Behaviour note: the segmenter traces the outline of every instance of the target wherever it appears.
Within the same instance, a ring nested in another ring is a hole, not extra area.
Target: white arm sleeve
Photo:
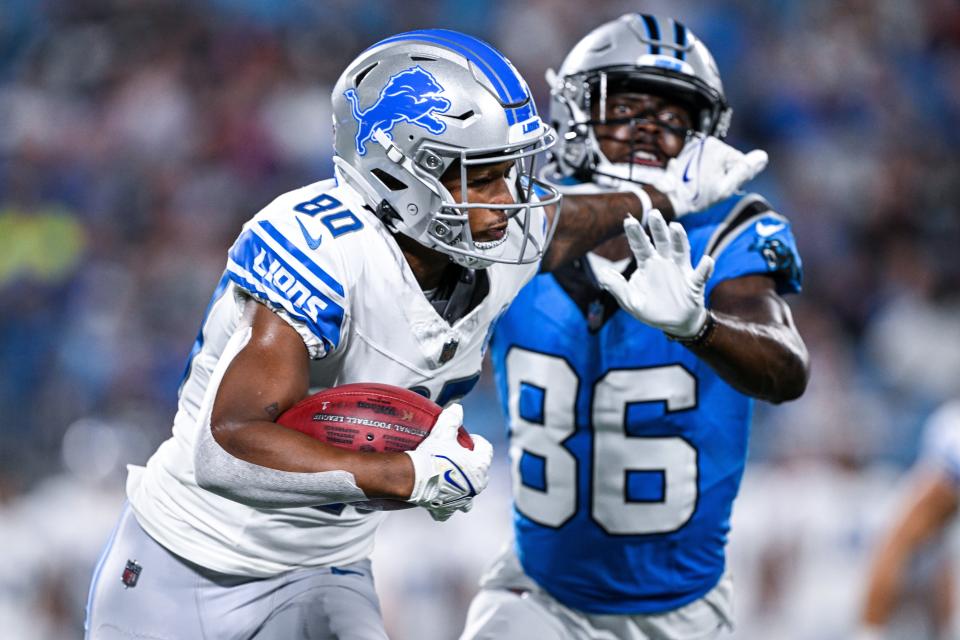
[[[216,442],[209,427],[202,428],[194,459],[197,484],[201,487],[223,497],[254,507],[265,508],[279,508],[313,506],[366,500],[367,496],[356,484],[353,474],[346,471],[333,471],[310,473],[287,472],[257,465],[232,456]]]
[[[287,472],[257,465],[235,457],[219,445],[214,438],[211,429],[211,416],[218,388],[231,362],[246,345],[252,335],[252,328],[248,325],[238,327],[223,349],[216,367],[212,373],[199,412],[199,418],[195,426],[197,432],[193,453],[194,474],[198,486],[216,494],[252,507],[275,508],[310,506],[366,500],[366,496],[358,486],[352,473],[342,470],[312,473]]]

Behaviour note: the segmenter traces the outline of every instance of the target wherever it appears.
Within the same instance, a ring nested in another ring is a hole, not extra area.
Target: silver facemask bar
[[[438,233],[430,232],[431,237],[444,245],[444,250],[463,256],[490,262],[513,264],[530,264],[542,258],[554,234],[559,220],[562,196],[556,188],[534,177],[535,157],[556,144],[556,134],[550,130],[533,143],[511,151],[510,147],[494,146],[467,150],[426,140],[418,151],[425,149],[437,155],[460,161],[460,202],[456,200],[435,175],[428,173],[414,163],[415,176],[441,197],[440,211],[433,216],[442,226]],[[508,222],[507,235],[513,227],[511,223],[515,224],[523,239],[517,256],[502,257],[482,249],[469,249],[476,246],[469,226],[469,212],[472,208],[506,212]],[[510,190],[520,197],[516,203],[504,204],[467,201],[468,167],[514,161],[514,187]],[[533,209],[544,209],[555,205],[556,211],[542,243],[529,234]],[[534,185],[546,191],[545,198],[534,201]],[[453,231],[452,227],[460,227],[454,238],[444,238],[445,233]],[[462,241],[468,248],[459,247],[452,243]],[[523,166],[527,160],[530,168]]]

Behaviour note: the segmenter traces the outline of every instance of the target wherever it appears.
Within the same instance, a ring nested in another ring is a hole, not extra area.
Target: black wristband
[[[717,322],[712,312],[708,310],[706,316],[705,322],[697,333],[692,336],[684,337],[674,335],[664,332],[668,339],[688,347],[707,346],[712,339]]]

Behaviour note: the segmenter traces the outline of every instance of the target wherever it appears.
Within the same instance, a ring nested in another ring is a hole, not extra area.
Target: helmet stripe
[[[645,24],[648,35],[651,42],[649,46],[649,54],[660,54],[660,46],[654,43],[660,41],[660,32],[659,25],[655,17],[647,14],[640,14]]]
[[[506,110],[509,124],[517,123],[519,115],[521,121],[536,115],[535,107],[532,107],[532,100],[524,82],[510,62],[492,46],[476,38],[452,30],[432,29],[408,32],[386,39],[374,46],[395,42],[411,40],[419,40],[439,45],[459,53],[478,66],[492,83],[502,103],[513,104],[529,101],[529,106]]]
[[[685,59],[685,48],[687,45],[687,38],[686,29],[684,25],[674,19],[674,30],[675,40],[678,47],[676,54],[677,58],[682,61]]]

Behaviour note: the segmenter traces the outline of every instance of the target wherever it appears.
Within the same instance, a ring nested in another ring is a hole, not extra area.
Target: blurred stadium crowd
[[[0,544],[0,617],[24,625],[9,638],[76,638],[90,571],[122,498],[122,462],[141,462],[169,432],[178,383],[206,304],[239,226],[278,193],[331,175],[330,87],[348,61],[369,44],[391,33],[428,26],[461,29],[495,43],[516,63],[547,110],[544,69],[558,66],[570,46],[595,25],[630,10],[676,15],[697,32],[716,56],[734,113],[730,141],[741,149],[766,148],[772,163],[752,186],[792,219],[805,265],[804,294],[790,301],[813,357],[812,383],[802,400],[779,408],[759,407],[745,489],[734,518],[734,561],[742,570],[738,637],[841,638],[853,619],[863,555],[891,497],[890,486],[914,456],[922,421],[939,402],[960,392],[960,4],[952,0],[616,1],[547,0],[474,2],[413,0],[402,2],[224,0],[7,0],[0,4]],[[432,633],[451,638],[485,559],[478,546],[450,548],[451,557],[470,554],[452,575],[409,578],[387,565],[380,591],[396,638],[428,638],[390,602],[393,587],[411,589],[451,619]],[[484,541],[503,539],[507,525],[507,488],[502,486],[456,530],[485,525]],[[491,381],[487,377],[466,407],[469,427],[503,443]],[[381,534],[381,561],[427,526],[413,515],[400,515]],[[803,573],[829,585],[801,597]],[[847,611],[826,614],[818,603],[848,604]]]

